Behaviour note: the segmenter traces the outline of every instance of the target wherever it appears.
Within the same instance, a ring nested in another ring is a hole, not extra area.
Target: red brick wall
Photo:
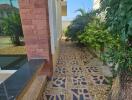
[[[19,0],[20,12],[22,23],[24,35],[26,45],[27,53],[29,59],[36,58],[51,59],[50,41],[49,23],[48,14],[48,0]]]

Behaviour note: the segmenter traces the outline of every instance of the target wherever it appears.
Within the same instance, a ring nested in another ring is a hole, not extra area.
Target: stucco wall
[[[71,23],[71,21],[67,21],[65,20],[63,21],[62,22],[62,30],[65,30]]]
[[[49,17],[50,21],[49,19],[50,25],[51,39],[52,53],[53,55],[55,52],[55,48],[56,50],[60,37],[62,32],[62,28],[61,15],[61,0],[50,0],[48,1],[49,3]]]
[[[51,36],[50,34],[51,40],[51,48],[53,60],[53,62],[54,66],[58,55],[59,45],[59,40],[61,36],[62,31],[62,27],[61,12],[61,0],[48,0],[49,12],[49,20],[50,18],[49,22],[50,26],[50,30]]]

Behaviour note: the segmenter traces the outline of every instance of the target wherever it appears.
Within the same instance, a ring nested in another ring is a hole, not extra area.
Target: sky
[[[0,4],[10,4],[9,0],[0,0]],[[12,0],[12,2],[13,6],[18,7],[18,0]]]
[[[93,2],[93,0],[67,0],[67,16],[66,17],[62,17],[63,20],[72,20],[80,13],[75,11],[78,10],[80,8],[85,9],[85,11],[89,11],[92,10]],[[12,0],[13,6],[18,7],[18,0]],[[6,3],[10,4],[9,0],[0,0],[0,4],[5,3]]]
[[[67,0],[67,16],[62,18],[64,20],[72,20],[80,13],[75,11],[78,10],[80,8],[85,9],[85,11],[89,11],[92,10],[93,6],[93,0]]]

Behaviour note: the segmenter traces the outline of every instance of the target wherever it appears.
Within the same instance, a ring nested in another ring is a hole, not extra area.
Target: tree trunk
[[[125,73],[121,73],[120,78],[120,91],[119,100],[132,100],[132,76],[129,76],[127,72],[123,72]]]
[[[121,73],[120,75],[116,75],[118,76],[114,79],[111,90],[109,94],[108,100],[132,100],[132,76],[129,76],[127,73],[123,72],[125,73]]]
[[[21,43],[18,35],[16,35],[15,38],[16,43],[14,44],[18,45],[21,45]]]
[[[117,76],[114,80],[113,78],[113,85],[112,83],[111,91],[109,93],[108,100],[120,100],[118,99],[119,97],[120,85],[120,81],[119,76],[118,74]]]
[[[14,34],[16,35],[11,35],[11,40],[14,45],[17,46],[21,45],[21,41],[20,40],[19,35],[18,35]]]

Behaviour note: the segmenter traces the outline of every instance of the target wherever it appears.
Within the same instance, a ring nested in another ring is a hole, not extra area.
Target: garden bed
[[[24,46],[13,46],[11,47],[7,47],[0,49],[0,55],[26,55],[26,50]]]

